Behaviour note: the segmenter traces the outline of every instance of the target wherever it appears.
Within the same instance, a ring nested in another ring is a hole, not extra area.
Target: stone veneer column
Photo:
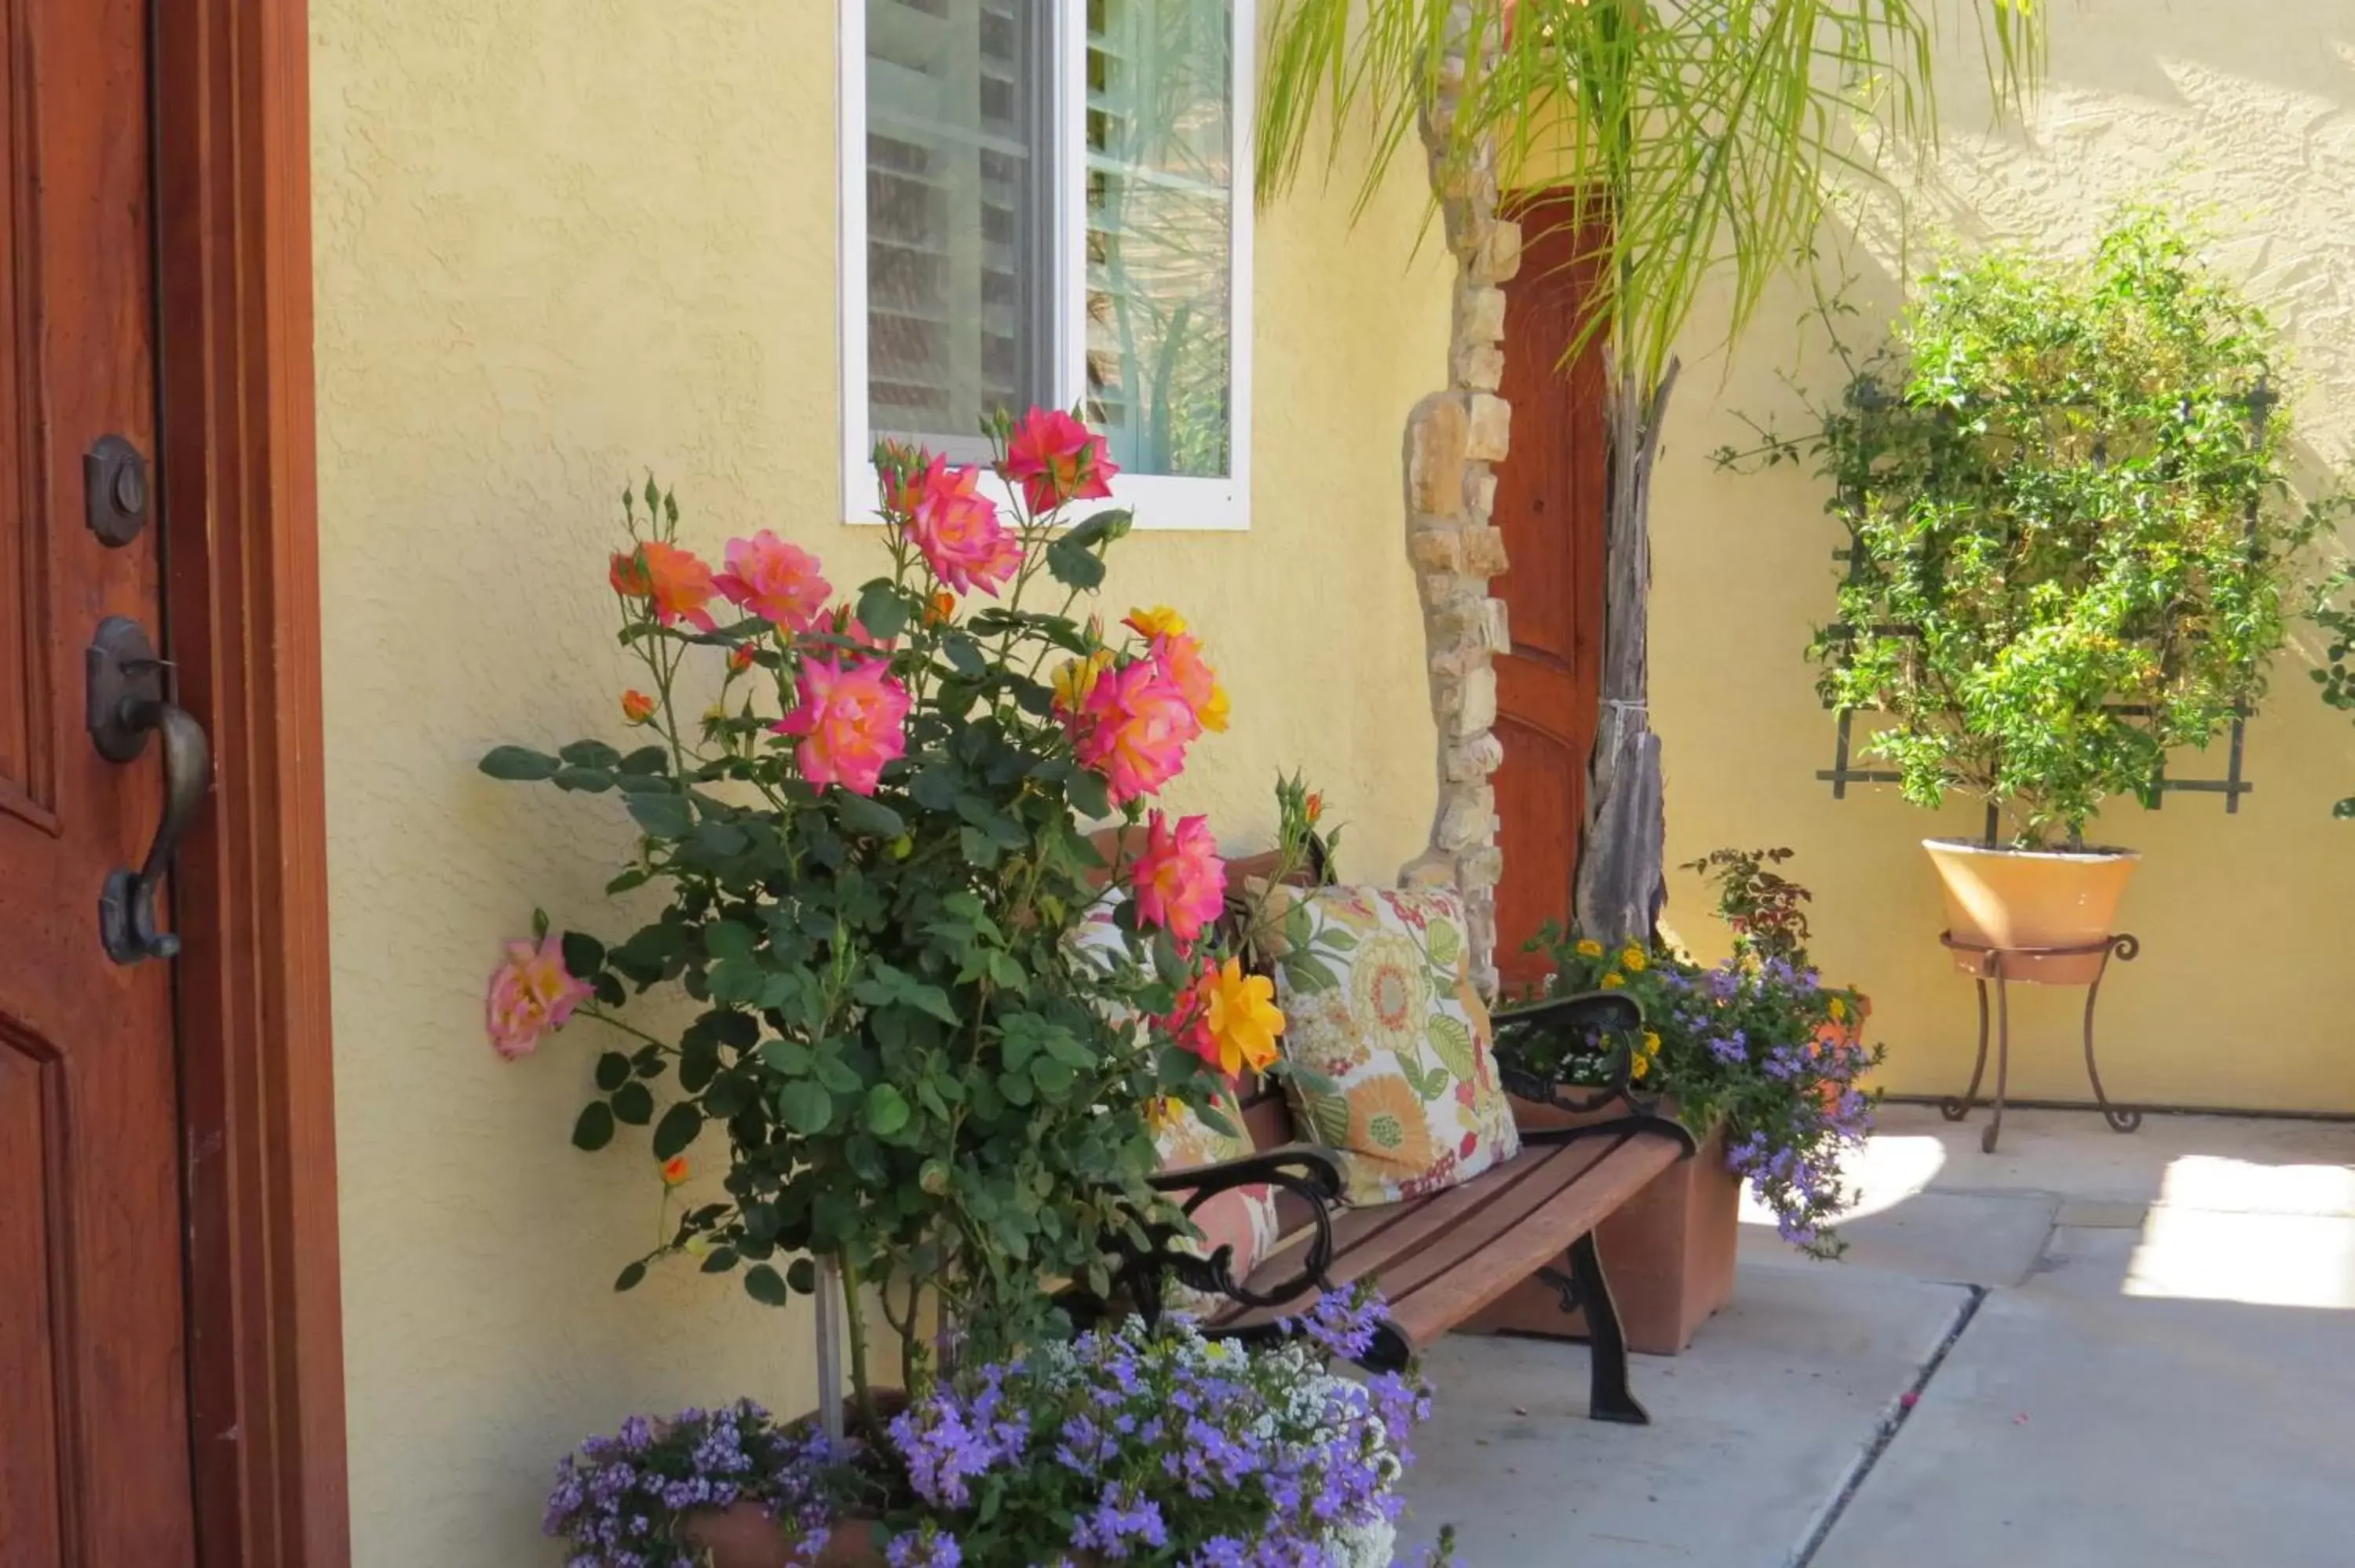
[[[1423,613],[1430,700],[1438,728],[1438,799],[1429,847],[1401,872],[1403,885],[1455,886],[1465,897],[1475,978],[1485,995],[1497,990],[1495,890],[1502,871],[1492,775],[1503,756],[1493,728],[1497,713],[1494,654],[1510,650],[1505,603],[1489,594],[1489,581],[1507,567],[1502,535],[1490,521],[1496,484],[1492,465],[1508,455],[1510,408],[1497,393],[1502,370],[1506,282],[1519,267],[1520,227],[1500,218],[1494,148],[1485,146],[1467,168],[1449,168],[1443,153],[1468,66],[1460,46],[1445,61],[1441,94],[1425,116],[1423,135],[1448,245],[1456,259],[1448,388],[1422,399],[1409,418],[1403,447],[1407,543]]]

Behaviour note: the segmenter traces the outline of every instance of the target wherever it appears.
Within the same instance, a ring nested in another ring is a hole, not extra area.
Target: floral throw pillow
[[[1515,1121],[1497,1071],[1490,1016],[1472,980],[1461,897],[1450,891],[1331,887],[1310,891],[1272,890],[1281,936],[1268,946],[1287,1023],[1281,1045],[1287,1061],[1330,1082],[1314,1088],[1287,1075],[1286,1089],[1305,1134],[1341,1152],[1347,1202],[1359,1205],[1392,1202],[1444,1189],[1512,1158],[1520,1149]]]
[[[1214,1193],[1191,1216],[1204,1238],[1194,1249],[1206,1256],[1223,1245],[1234,1248],[1229,1274],[1239,1283],[1246,1279],[1258,1261],[1273,1253],[1281,1236],[1273,1190],[1264,1183]],[[1244,1158],[1254,1151],[1240,1107],[1231,1090],[1221,1089],[1214,1107],[1233,1131],[1220,1133],[1190,1107],[1172,1100],[1156,1124],[1156,1142],[1163,1170],[1185,1170]],[[1177,1286],[1170,1293],[1169,1305],[1204,1317],[1230,1304],[1224,1298]],[[1170,1194],[1182,1206],[1189,1193]]]

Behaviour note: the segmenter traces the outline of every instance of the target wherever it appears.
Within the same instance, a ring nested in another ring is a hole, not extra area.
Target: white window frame
[[[1252,177],[1254,155],[1256,0],[1231,0],[1233,34],[1231,179],[1229,473],[1219,477],[1120,473],[1112,481],[1112,505],[1132,508],[1137,528],[1236,532],[1249,528],[1252,413]],[[839,341],[844,516],[853,523],[878,523],[880,495],[871,465],[874,438],[868,420],[867,262],[866,0],[839,0],[838,16]],[[1053,406],[1070,408],[1085,396],[1086,164],[1081,153],[1085,115],[1086,35],[1084,26],[1056,26],[1051,113],[1059,141],[1068,138],[1070,154],[1056,158],[1051,343]],[[988,473],[982,484],[1006,508],[1012,502],[1003,482]],[[1068,0],[1030,0],[1034,4],[1063,5]]]

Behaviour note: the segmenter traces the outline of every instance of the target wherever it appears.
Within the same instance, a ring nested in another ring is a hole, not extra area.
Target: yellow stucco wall
[[[488,745],[612,732],[623,665],[602,577],[621,485],[650,464],[680,492],[688,539],[713,553],[730,534],[773,526],[821,553],[839,586],[870,575],[878,535],[837,524],[834,5],[809,0],[313,0],[320,469],[340,1173],[355,1557],[362,1568],[502,1568],[554,1559],[536,1531],[549,1467],[581,1435],[630,1413],[751,1393],[784,1410],[809,1401],[806,1318],[754,1308],[731,1285],[669,1270],[618,1298],[607,1283],[655,1232],[657,1192],[650,1160],[572,1153],[566,1134],[589,1080],[585,1023],[524,1065],[502,1065],[483,1044],[479,981],[538,900],[564,920],[600,925],[597,892],[628,837],[613,800],[490,783],[472,765]],[[1447,291],[1437,245],[1409,260],[1423,208],[1418,172],[1409,167],[1363,225],[1348,227],[1349,176],[1261,217],[1256,258],[1255,495],[1250,533],[1140,535],[1116,554],[1109,605],[1166,599],[1188,611],[1232,679],[1234,729],[1201,746],[1178,803],[1211,812],[1233,848],[1263,848],[1273,832],[1266,787],[1278,767],[1307,766],[1350,823],[1345,867],[1383,878],[1423,846],[1433,792],[1419,618],[1403,549],[1397,452],[1406,410],[1444,380]]]
[[[1817,887],[1817,957],[1874,995],[1892,1091],[1960,1092],[1976,1029],[1970,987],[1935,946],[1942,907],[1919,838],[1977,831],[1978,812],[1964,805],[1934,819],[1880,789],[1836,804],[1814,773],[1831,765],[1833,737],[1800,654],[1813,624],[1829,618],[1838,526],[1821,514],[1822,489],[1787,468],[1756,478],[1716,472],[1708,453],[1747,434],[1733,414],[1796,414],[1776,373],[1792,369],[1817,391],[1836,384],[1820,342],[1790,326],[1806,302],[1796,286],[1769,300],[1732,361],[1706,355],[1723,321],[1698,323],[1656,491],[1655,720],[1666,741],[1671,863],[1727,844],[1792,844],[1797,876]],[[2161,190],[2210,213],[2220,235],[2213,256],[2276,315],[2296,366],[2297,437],[2310,452],[2344,457],[2355,425],[2355,14],[2336,0],[2250,7],[2232,0],[2086,0],[2051,7],[2051,75],[2030,134],[1991,134],[1967,58],[1957,61],[1945,149],[1909,191],[1918,223],[1960,237],[2083,249],[2119,198]],[[2146,852],[2122,918],[2146,943],[2139,962],[2115,969],[2100,1005],[2105,1083],[2115,1097],[2168,1103],[2355,1111],[2355,965],[2348,962],[2346,913],[2355,896],[2355,826],[2331,821],[2330,803],[2355,789],[2355,730],[2316,701],[2300,653],[2281,662],[2269,704],[2248,731],[2246,767],[2258,789],[2230,817],[2215,796],[2172,796],[2157,815],[2123,802],[2103,817],[2100,836]],[[2083,1098],[2077,1027],[2082,992],[2015,992],[2013,1094]],[[1881,320],[1896,295],[1897,238],[1881,202],[1862,227],[1857,300]],[[1697,881],[1674,876],[1670,919],[1700,945],[1718,940]],[[2220,776],[2225,758],[2217,751],[2183,758],[2183,777]]]

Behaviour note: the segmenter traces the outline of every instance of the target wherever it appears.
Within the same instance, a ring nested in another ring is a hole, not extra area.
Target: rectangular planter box
[[[1692,1159],[1669,1166],[1596,1229],[1597,1245],[1631,1351],[1672,1356],[1686,1348],[1701,1323],[1730,1302],[1732,1296],[1738,1236],[1741,1182],[1726,1169],[1722,1128],[1713,1130]],[[1583,1314],[1565,1308],[1562,1289],[1540,1275],[1524,1281],[1464,1327],[1467,1332],[1515,1332],[1574,1340],[1586,1338]],[[1516,1115],[1524,1128],[1573,1123],[1577,1119],[1550,1107],[1515,1101]]]

